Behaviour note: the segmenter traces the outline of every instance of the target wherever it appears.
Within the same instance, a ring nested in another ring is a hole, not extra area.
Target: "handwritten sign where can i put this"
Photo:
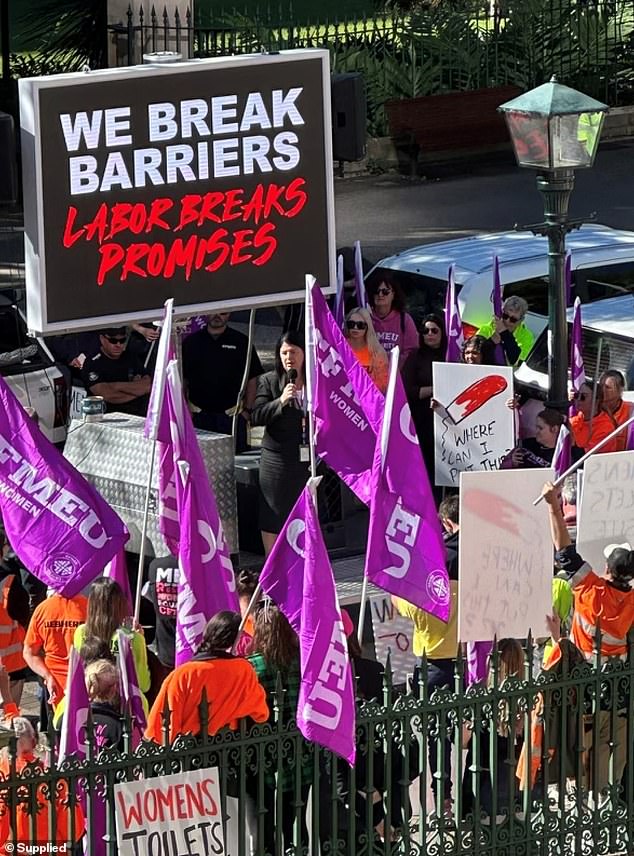
[[[547,507],[542,503],[533,507],[533,499],[540,494],[543,484],[554,479],[554,471],[550,469],[517,469],[494,472],[462,473],[460,484],[459,601],[459,637],[462,643],[508,637],[522,639],[531,631],[535,638],[546,634],[545,617],[552,612],[553,549],[550,533]]]

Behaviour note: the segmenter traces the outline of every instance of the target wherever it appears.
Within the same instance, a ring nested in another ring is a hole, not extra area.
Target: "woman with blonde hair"
[[[345,328],[345,336],[357,360],[368,373],[379,390],[384,394],[387,388],[389,370],[387,354],[377,338],[371,315],[368,309],[356,307],[347,314]]]

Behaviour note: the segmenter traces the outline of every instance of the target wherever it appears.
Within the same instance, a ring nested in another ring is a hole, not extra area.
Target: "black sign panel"
[[[30,327],[40,331],[95,325],[95,319],[146,317],[173,296],[177,307],[262,305],[296,296],[303,290],[305,273],[312,273],[323,283],[330,282],[333,260],[332,176],[323,53],[302,51],[294,57],[264,57],[197,62],[159,68],[145,66],[92,76],[73,75],[58,85],[37,85],[35,136],[33,166],[37,174],[31,184],[39,195],[36,222],[27,223],[27,283]]]

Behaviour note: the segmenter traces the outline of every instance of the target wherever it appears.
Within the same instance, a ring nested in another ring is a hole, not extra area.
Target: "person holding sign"
[[[600,650],[603,657],[626,658],[628,649],[627,637],[634,624],[634,590],[630,587],[634,576],[634,552],[629,544],[611,545],[605,548],[606,563],[603,575],[597,575],[574,549],[561,509],[559,491],[548,481],[541,492],[548,505],[551,533],[556,552],[556,561],[568,574],[574,597],[574,609],[571,631],[572,640],[587,660],[592,659],[600,630]],[[613,782],[620,782],[627,757],[627,721],[624,715],[615,717],[615,728],[612,727],[612,711],[602,709],[599,713],[598,734],[596,725],[590,737],[599,744],[596,775],[599,792],[609,783],[610,759],[613,765]],[[558,642],[560,638],[559,620],[549,618],[549,628],[554,641]]]
[[[435,450],[433,424],[433,402],[432,363],[443,362],[445,358],[447,343],[444,321],[437,314],[429,314],[423,320],[420,330],[420,347],[409,355],[403,367],[402,377],[414,425],[430,482],[434,486],[435,464]]]
[[[565,416],[552,408],[545,408],[538,415],[535,422],[535,437],[524,438],[509,454],[502,463],[503,468],[545,468],[552,465],[555,450],[560,431],[565,422]]]

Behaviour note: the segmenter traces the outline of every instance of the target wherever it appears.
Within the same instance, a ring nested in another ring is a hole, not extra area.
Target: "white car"
[[[27,337],[25,322],[16,305],[4,294],[0,294],[0,373],[25,408],[32,408],[37,415],[40,428],[50,441],[57,444],[63,443],[66,437],[68,413],[68,384],[64,373],[56,366],[51,354],[41,340]]]
[[[459,290],[459,302],[466,334],[472,334],[479,327],[491,319],[491,300],[494,258],[497,254],[505,297],[515,294],[525,298],[530,306],[527,324],[537,336],[546,325],[548,312],[548,272],[547,239],[528,232],[512,232],[481,235],[418,246],[382,260],[369,273],[365,281],[376,281],[387,271],[392,273],[405,291],[409,310],[418,322],[429,312],[443,311],[449,266],[453,263],[455,280]],[[566,246],[570,253],[575,296],[579,296],[583,304],[634,291],[634,233],[596,224],[587,224],[566,236]]]

